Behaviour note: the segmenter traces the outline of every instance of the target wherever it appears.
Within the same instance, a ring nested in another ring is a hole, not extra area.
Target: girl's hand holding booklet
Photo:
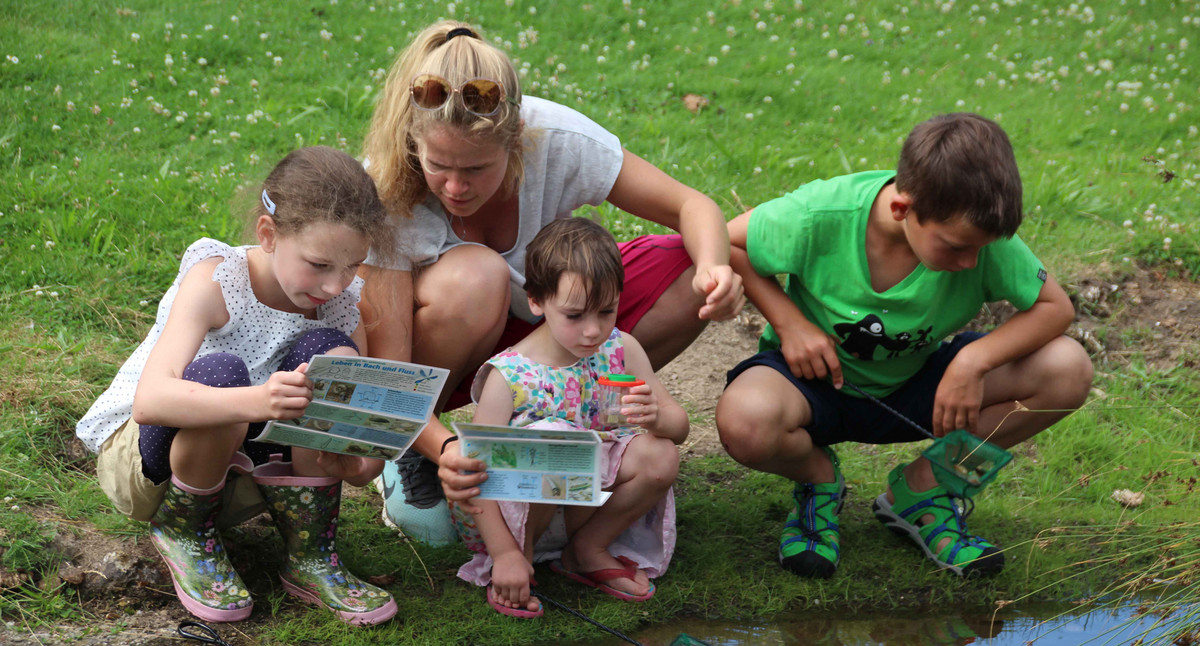
[[[488,478],[480,486],[480,499],[499,500],[567,505],[601,506],[611,494],[600,489],[600,455],[601,439],[592,430],[498,426],[453,422],[451,426],[459,438],[462,455],[488,463]]]
[[[423,365],[373,358],[316,354],[309,363],[307,374],[314,384],[312,400],[299,419],[268,422],[257,441],[296,446],[343,454],[390,460],[398,459],[426,426],[448,375],[448,370]]]

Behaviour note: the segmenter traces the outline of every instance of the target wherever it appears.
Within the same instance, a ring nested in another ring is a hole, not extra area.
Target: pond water
[[[1123,645],[1156,633],[1154,616],[1138,616],[1133,607],[1116,610],[1101,609],[1084,612],[1072,606],[1044,605],[1019,609],[1006,609],[995,614],[980,612],[906,617],[899,614],[875,614],[833,618],[826,615],[801,616],[786,622],[750,624],[696,620],[686,620],[637,632],[629,636],[646,646],[669,646],[682,632],[710,646],[934,646],[971,644],[981,646],[1036,646]],[[586,643],[596,646],[615,646],[629,643],[596,630],[597,638]]]

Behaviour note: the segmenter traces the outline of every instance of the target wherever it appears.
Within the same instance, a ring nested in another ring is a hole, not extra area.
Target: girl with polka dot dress
[[[341,620],[358,625],[378,624],[394,616],[398,607],[388,592],[362,581],[342,567],[335,546],[342,481],[361,487],[382,471],[382,461],[297,448],[274,447],[283,456],[272,456],[269,445],[253,442],[266,421],[299,418],[312,398],[312,383],[304,373],[313,354],[358,355],[365,342],[358,306],[363,280],[355,275],[371,248],[384,251],[394,248],[374,184],[358,162],[344,153],[322,146],[290,152],[269,174],[251,217],[259,245],[234,247],[205,237],[186,250],[177,277],[160,302],[155,324],[111,384],[77,425],[77,435],[98,456],[97,473],[102,488],[120,512],[151,524],[151,540],[168,565],[178,597],[186,610],[206,621],[239,621],[249,616],[254,602],[230,562],[219,532],[268,509],[285,542],[286,553],[280,574],[286,593],[332,610]]]

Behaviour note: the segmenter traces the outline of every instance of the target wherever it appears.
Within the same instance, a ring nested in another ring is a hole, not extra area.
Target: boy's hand
[[[312,398],[312,383],[305,374],[308,364],[304,362],[294,371],[280,371],[273,373],[263,385],[259,387],[263,396],[263,414],[259,416],[260,421],[275,420],[289,420],[301,417]]]
[[[443,492],[448,500],[458,502],[465,512],[471,514],[481,513],[482,509],[470,503],[470,499],[478,495],[481,491],[477,488],[487,477],[485,462],[464,457],[459,453],[459,442],[455,441],[447,444],[439,460],[438,476],[442,482]]]
[[[745,298],[741,277],[728,265],[717,265],[708,267],[697,267],[692,283],[693,288],[697,294],[706,295],[706,301],[699,311],[699,318],[717,321],[727,320],[737,315],[745,304]]]
[[[658,405],[656,397],[648,383],[629,388],[629,393],[623,396],[621,412],[626,418],[628,423],[641,426],[649,431],[653,432],[658,418]]]
[[[777,328],[781,343],[780,349],[790,369],[795,376],[812,380],[823,379],[829,375],[835,388],[841,389],[843,380],[840,362],[836,353],[836,342],[834,338],[826,334],[817,326],[805,320],[788,329],[788,332]]]
[[[964,358],[964,349],[948,366],[940,382],[936,392],[933,413],[933,433],[940,438],[957,429],[963,429],[973,433],[976,429],[983,397],[983,381],[986,371],[975,367],[967,360],[959,360]]]

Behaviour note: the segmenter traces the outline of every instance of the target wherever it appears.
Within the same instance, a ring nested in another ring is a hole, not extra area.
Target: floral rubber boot
[[[172,476],[160,506],[151,520],[151,541],[168,566],[177,595],[186,610],[197,617],[209,622],[228,622],[244,620],[251,614],[253,602],[244,584],[230,562],[216,526],[216,518],[221,506],[225,481],[210,489],[196,489]]]
[[[343,621],[353,625],[373,625],[386,621],[395,615],[398,608],[389,592],[359,579],[342,566],[335,545],[341,497],[341,480],[330,477],[300,477],[291,475],[291,465],[287,463],[272,463],[256,468],[253,478],[267,502],[267,507],[285,543],[286,560],[281,568],[280,576],[286,592],[308,603],[323,606],[331,610]]]

